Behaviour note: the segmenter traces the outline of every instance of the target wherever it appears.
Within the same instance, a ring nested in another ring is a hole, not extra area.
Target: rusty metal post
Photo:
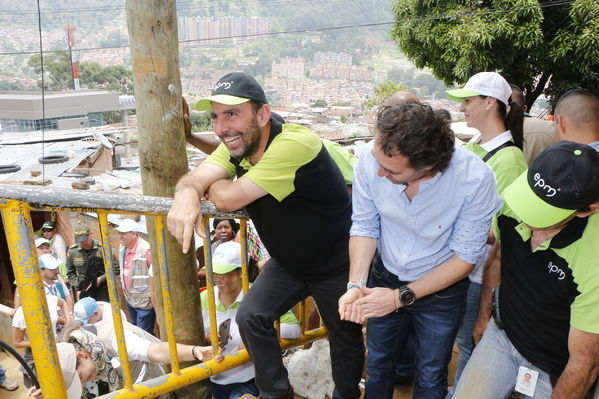
[[[58,358],[55,339],[48,339],[55,336],[50,319],[46,297],[42,282],[38,260],[35,248],[30,209],[28,204],[13,200],[8,200],[2,207],[2,213],[5,231],[18,289],[21,297],[21,304],[25,318],[27,333],[36,366],[37,376],[45,398],[67,399],[65,386]]]

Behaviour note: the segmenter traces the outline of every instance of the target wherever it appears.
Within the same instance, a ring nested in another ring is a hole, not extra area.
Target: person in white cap
[[[74,302],[71,294],[65,283],[60,276],[58,268],[59,268],[60,261],[50,254],[44,254],[38,257],[40,267],[42,280],[46,294],[54,295],[66,301],[68,313],[64,315],[68,319],[72,319]]]
[[[156,316],[150,288],[153,282],[149,273],[149,269],[152,265],[150,246],[148,242],[139,236],[138,231],[138,223],[131,219],[123,219],[119,225],[115,230],[119,233],[121,244],[119,248],[119,254],[118,259],[121,272],[121,282],[126,301],[127,307],[133,324],[141,328],[148,333],[153,333]]]
[[[239,243],[232,241],[228,241],[220,244],[214,251],[212,264],[215,284],[214,291],[216,310],[216,318],[218,326],[230,319],[230,340],[224,347],[223,354],[227,355],[244,348],[235,318],[240,304],[243,299],[241,269],[241,247]],[[224,399],[235,398],[245,394],[259,395],[258,389],[255,383],[255,372],[253,363],[248,363],[211,377],[212,394],[214,399]],[[281,316],[280,323],[280,337],[286,339],[294,339],[300,335],[299,322],[290,310]],[[201,300],[204,328],[207,339],[210,339],[210,321],[208,292],[204,290],[201,294]]]
[[[478,156],[494,171],[497,194],[501,193],[528,168],[522,149],[523,145],[523,110],[517,103],[512,101],[512,88],[502,76],[494,72],[480,72],[471,77],[462,89],[448,90],[447,94],[450,99],[461,102],[461,111],[463,111],[468,126],[476,128],[480,133],[476,135],[464,147]],[[458,382],[459,378],[470,357],[474,345],[472,337],[479,311],[484,265],[488,256],[484,255],[478,262],[469,276],[470,283],[468,288],[466,310],[456,340],[459,351],[458,362],[454,383],[454,387]],[[478,341],[485,326],[478,325],[476,331]],[[492,292],[483,292],[482,296],[489,297]],[[487,245],[487,255],[493,245]],[[452,397],[453,387],[448,396]],[[484,313],[489,309],[480,309]]]
[[[162,342],[153,335],[126,321],[124,314],[121,312],[127,352],[130,362],[132,377],[135,383],[145,381],[166,374],[161,364],[166,364],[170,362],[168,342]],[[92,297],[87,297],[78,301],[75,305],[75,320],[94,332],[103,344],[107,353],[112,357],[118,357],[118,348],[110,303],[104,302],[96,302]],[[212,358],[212,346],[204,346],[176,344],[179,361],[206,361]]]
[[[51,254],[51,244],[49,240],[45,238],[41,237],[36,239],[35,242],[37,256],[39,257],[44,254]],[[17,310],[20,306],[20,296],[18,288],[16,288],[14,293],[13,302],[13,308],[11,312],[13,316]],[[16,286],[16,281],[14,283]],[[72,309],[72,305],[70,308]]]
[[[81,399],[83,392],[83,388],[86,383],[94,381],[97,376],[96,366],[90,353],[84,348],[77,349],[73,343],[61,342],[57,344],[57,351],[67,395],[67,399]],[[37,399],[42,399],[42,390],[35,387],[30,387],[28,394]]]
[[[43,254],[50,254],[51,252],[51,243],[48,239],[41,237],[43,238],[36,238],[35,242],[36,250],[37,255],[40,256]]]

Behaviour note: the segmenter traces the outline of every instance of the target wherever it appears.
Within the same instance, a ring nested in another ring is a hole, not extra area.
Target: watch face
[[[413,292],[408,288],[405,289],[400,292],[400,301],[403,306],[409,306],[413,304],[415,300],[415,296]]]

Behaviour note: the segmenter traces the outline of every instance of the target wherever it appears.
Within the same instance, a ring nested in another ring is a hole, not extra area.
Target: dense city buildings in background
[[[182,17],[178,18],[178,31],[180,40],[200,40],[207,44],[224,44],[221,39],[234,38],[243,38],[243,40],[255,40],[269,31],[269,21],[268,17],[252,16],[254,17],[240,16],[206,17],[195,16],[193,17]]]

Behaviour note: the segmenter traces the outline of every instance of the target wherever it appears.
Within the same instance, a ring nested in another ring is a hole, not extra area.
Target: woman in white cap
[[[221,342],[224,355],[230,354],[244,348],[235,319],[238,307],[243,298],[241,270],[241,247],[239,243],[232,241],[228,241],[220,244],[214,251],[212,259],[217,324],[229,323],[229,341],[225,343]],[[255,373],[253,364],[249,363],[211,377],[212,394],[214,399],[225,399],[236,398],[245,394],[251,394],[258,396],[259,392],[254,382]],[[281,317],[280,331],[281,338],[290,339],[297,338],[300,334],[299,322],[290,310]],[[204,290],[201,294],[201,301],[205,334],[210,340],[210,321],[208,299],[208,292]]]
[[[463,113],[468,127],[475,127],[479,132],[464,147],[480,157],[495,173],[497,191],[499,194],[527,169],[527,164],[522,151],[523,143],[523,109],[511,99],[512,90],[508,82],[496,72],[480,72],[471,77],[462,89],[448,90],[446,95],[452,100],[462,102],[460,109]],[[456,385],[473,349],[472,335],[477,321],[481,291],[483,268],[485,257],[478,262],[470,276],[470,283],[467,295],[467,303],[463,321],[456,339],[459,352],[454,387]],[[476,329],[483,328],[481,323]],[[495,217],[492,226],[496,225]],[[492,246],[488,245],[488,251]],[[452,395],[453,389],[448,396]]]

